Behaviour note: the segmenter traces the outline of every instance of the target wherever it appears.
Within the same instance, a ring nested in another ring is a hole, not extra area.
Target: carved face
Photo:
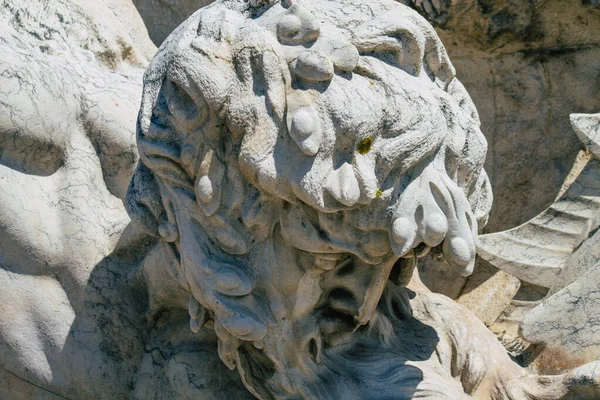
[[[146,73],[144,98],[139,122],[138,143],[143,161],[130,191],[130,213],[158,232],[177,261],[172,276],[191,293],[190,312],[194,331],[210,319],[219,338],[219,355],[229,367],[237,366],[247,386],[259,397],[280,397],[307,392],[304,383],[318,379],[323,353],[355,338],[358,327],[377,326],[378,319],[377,307],[390,278],[403,285],[410,276],[415,258],[432,248],[465,275],[472,271],[478,220],[484,220],[491,202],[482,165],[486,149],[473,105],[458,80],[440,42],[431,27],[415,13],[393,1],[290,0],[261,4],[222,0],[198,12],[169,38]]]

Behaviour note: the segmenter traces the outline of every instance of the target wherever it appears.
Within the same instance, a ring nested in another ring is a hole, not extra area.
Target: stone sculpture
[[[600,92],[592,83],[600,73],[600,66],[596,61],[600,56],[600,10],[596,1],[582,0],[524,1],[489,0],[397,0],[414,9],[434,25],[451,59],[459,77],[479,111],[482,130],[489,144],[485,166],[491,180],[495,201],[486,232],[502,231],[521,224],[530,219],[552,203],[568,172],[573,159],[581,145],[570,128],[569,113],[594,113],[600,101]],[[212,0],[190,0],[173,6],[173,0],[134,0],[155,43],[159,46],[171,31],[202,5],[208,5]],[[455,275],[453,280],[458,287],[477,288],[482,282],[497,281],[491,287],[501,286],[508,277],[480,263],[467,283]],[[487,320],[484,310],[477,310],[477,304],[487,303],[488,297],[467,291],[468,296],[459,302],[473,308],[481,319]],[[440,278],[430,282],[424,273],[424,282],[435,290],[440,290]],[[452,298],[461,298],[455,287],[441,292]],[[438,270],[438,276],[447,272]]]
[[[588,361],[600,358],[600,305],[598,295],[600,288],[599,264],[600,256],[600,170],[600,115],[573,114],[570,119],[577,134],[589,151],[578,173],[565,192],[554,204],[538,216],[522,225],[507,231],[480,236],[478,252],[482,258],[523,281],[546,289],[547,293],[543,299],[522,304],[509,314],[520,322],[522,335],[527,342],[544,344],[547,351],[558,352],[554,356],[567,364],[584,360]]]
[[[441,39],[462,83],[479,111],[482,131],[488,142],[485,169],[490,177],[495,201],[485,232],[498,232],[517,226],[530,219],[553,202],[581,145],[569,124],[569,113],[593,113],[600,102],[600,92],[592,83],[600,73],[600,65],[596,61],[600,56],[600,11],[589,1],[556,0],[543,2],[491,0],[398,0],[417,11],[433,25]],[[468,277],[461,276],[442,264],[425,257],[418,265],[421,280],[431,290],[448,296],[471,310],[488,326],[497,319],[519,287],[518,279],[482,261],[477,262],[474,273]],[[185,6],[169,7],[169,0],[134,0],[155,43],[159,46],[170,31],[195,11],[194,5],[209,4],[210,0],[187,1]]]
[[[443,315],[461,315],[459,308],[432,295],[411,294],[402,287],[411,276],[414,259],[433,248],[464,274],[472,272],[477,224],[486,218],[491,199],[482,165],[485,147],[474,108],[455,77],[442,47],[431,28],[414,13],[391,2],[369,4],[370,13],[361,10],[362,2],[329,2],[284,2],[275,4],[222,2],[202,10],[172,35],[149,67],[139,123],[138,144],[142,161],[130,189],[129,211],[173,253],[172,276],[192,293],[189,307],[192,331],[209,322],[218,334],[220,358],[231,368],[237,368],[247,387],[258,397],[340,397],[442,395],[452,398],[462,395],[520,398],[530,389],[558,393],[557,388],[544,388],[540,381],[525,390],[520,369],[509,361],[484,328],[461,316],[461,329],[481,330],[481,349],[438,339],[457,353],[473,357],[470,365],[446,365],[407,341],[403,319],[414,329],[419,322],[440,330],[428,332],[431,336],[457,335]],[[368,356],[402,347],[406,351],[379,363]],[[422,384],[415,385],[410,373],[409,360],[421,371]],[[161,197],[155,199],[144,190],[154,180]],[[369,359],[364,368],[348,363],[359,354]],[[462,387],[453,388],[447,377],[462,375]],[[492,356],[501,368],[490,368],[484,357]],[[438,347],[438,357],[453,358]],[[437,371],[429,382],[427,377],[430,368]],[[371,375],[377,370],[385,379]]]
[[[89,278],[103,261],[112,252],[129,220],[122,203],[138,160],[135,138],[135,119],[141,95],[143,70],[155,50],[147,37],[136,41],[133,33],[145,30],[144,26],[131,17],[124,26],[110,9],[120,2],[8,0],[0,2],[0,367],[0,399],[55,398],[52,392],[72,398],[122,397],[130,378],[113,367],[117,363],[126,371],[132,365],[124,358],[120,363],[99,349],[113,347],[111,354],[118,352],[118,347],[99,338],[96,327],[107,324],[94,310],[99,303],[110,309],[107,301],[119,287]],[[93,285],[107,297],[90,297]],[[121,2],[120,12],[127,8],[127,2]]]
[[[19,261],[8,246],[0,247],[2,269],[10,296],[1,303],[19,301],[20,279],[37,279],[48,284],[32,306],[11,314],[29,323],[0,318],[0,361],[11,385],[21,378],[35,396],[66,396],[70,398],[249,398],[239,381],[256,397],[264,399],[321,398],[419,398],[540,399],[583,398],[600,394],[600,363],[594,362],[555,377],[532,375],[512,361],[497,339],[475,316],[446,297],[428,292],[413,273],[418,259],[430,252],[467,276],[473,270],[478,229],[485,224],[492,198],[483,164],[486,147],[475,108],[458,79],[438,37],[425,19],[396,1],[220,0],[194,14],[166,40],[146,70],[136,138],[140,159],[126,194],[126,205],[131,221],[125,230],[117,202],[111,242],[98,244],[104,257],[89,271],[64,257],[55,265],[42,265],[49,250],[22,246],[38,255],[42,266],[28,271],[28,253]],[[8,214],[6,238],[22,245],[14,214]],[[7,185],[6,202],[28,204],[23,196]],[[23,395],[23,387],[9,386],[11,395]],[[131,163],[117,159],[117,172]],[[16,129],[15,138],[23,141],[27,133]],[[105,176],[97,187],[110,186]],[[228,374],[225,365],[240,375]]]

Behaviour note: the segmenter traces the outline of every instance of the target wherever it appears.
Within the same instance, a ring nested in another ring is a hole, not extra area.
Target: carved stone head
[[[245,0],[220,0],[194,14],[166,40],[145,74],[143,100],[138,123],[138,145],[142,160],[128,192],[129,214],[155,236],[171,255],[170,273],[190,297],[191,328],[196,331],[205,325],[214,327],[219,339],[219,356],[231,368],[237,367],[246,386],[261,398],[319,397],[319,384],[337,367],[333,361],[345,344],[362,340],[385,340],[394,322],[393,309],[398,307],[410,313],[405,293],[397,289],[409,281],[417,258],[431,251],[464,274],[472,272],[478,226],[484,223],[492,202],[486,175],[482,169],[486,148],[475,107],[457,78],[444,49],[432,27],[415,12],[392,0]]]

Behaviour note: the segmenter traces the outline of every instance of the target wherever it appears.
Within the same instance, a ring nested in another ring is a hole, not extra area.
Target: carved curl
[[[222,0],[196,13],[166,40],[146,72],[142,105],[138,122],[138,145],[142,160],[128,192],[128,210],[153,236],[162,238],[178,261],[170,272],[193,296],[189,306],[194,330],[207,318],[199,304],[212,311],[222,359],[232,367],[235,363],[235,349],[241,340],[261,340],[273,318],[267,300],[253,292],[254,274],[244,259],[254,244],[268,239],[278,224],[283,238],[300,250],[317,253],[349,252],[370,264],[379,264],[393,252],[400,257],[413,257],[415,250],[434,248],[451,264],[467,275],[472,271],[478,225],[484,223],[492,203],[487,177],[482,168],[486,147],[475,108],[462,85],[455,79],[453,67],[433,29],[419,15],[396,3],[379,2],[372,7],[392,6],[394,12],[375,10],[376,19],[360,10],[361,1],[287,1],[255,4],[237,0]],[[191,226],[189,233],[182,232],[182,221]]]

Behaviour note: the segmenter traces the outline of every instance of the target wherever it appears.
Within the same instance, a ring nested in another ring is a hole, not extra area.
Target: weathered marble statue
[[[563,194],[545,211],[526,223],[507,231],[479,236],[478,253],[485,259],[523,281],[546,289],[546,295],[534,301],[518,301],[506,310],[503,319],[520,324],[521,335],[526,342],[545,345],[543,351],[550,355],[543,358],[556,358],[558,364],[571,364],[600,359],[600,124],[600,114],[571,114],[571,121],[575,131],[588,150],[581,159]]]
[[[492,198],[483,164],[486,146],[474,105],[459,81],[442,45],[431,26],[415,12],[393,0],[220,0],[194,14],[166,40],[146,70],[137,131],[138,164],[126,194],[129,225],[117,200],[123,191],[107,192],[112,177],[118,184],[130,169],[135,156],[120,158],[126,151],[105,157],[113,169],[101,165],[106,135],[119,129],[109,125],[95,142],[85,135],[61,135],[60,140],[80,138],[86,153],[47,136],[44,168],[29,170],[4,161],[11,155],[23,155],[29,132],[7,116],[2,129],[14,133],[2,150],[1,180],[10,176],[12,184],[0,186],[1,201],[9,206],[0,216],[0,308],[0,379],[10,398],[56,398],[223,399],[256,397],[263,399],[569,399],[600,397],[600,362],[590,363],[558,376],[534,376],[512,361],[494,335],[470,312],[446,297],[428,292],[413,272],[419,258],[430,252],[464,274],[473,272],[478,230],[485,223]],[[26,230],[34,202],[18,186],[27,182],[15,173],[52,177],[56,180],[36,191],[40,203],[65,211],[37,230]],[[97,176],[77,182],[56,171],[77,172],[76,156],[84,154]],[[77,234],[88,249],[98,237],[95,265],[80,263]],[[100,187],[101,202],[88,190],[79,198],[63,194],[87,185]],[[99,217],[91,222],[80,211]],[[80,125],[85,134],[95,124]],[[113,215],[96,211],[113,208]]]

